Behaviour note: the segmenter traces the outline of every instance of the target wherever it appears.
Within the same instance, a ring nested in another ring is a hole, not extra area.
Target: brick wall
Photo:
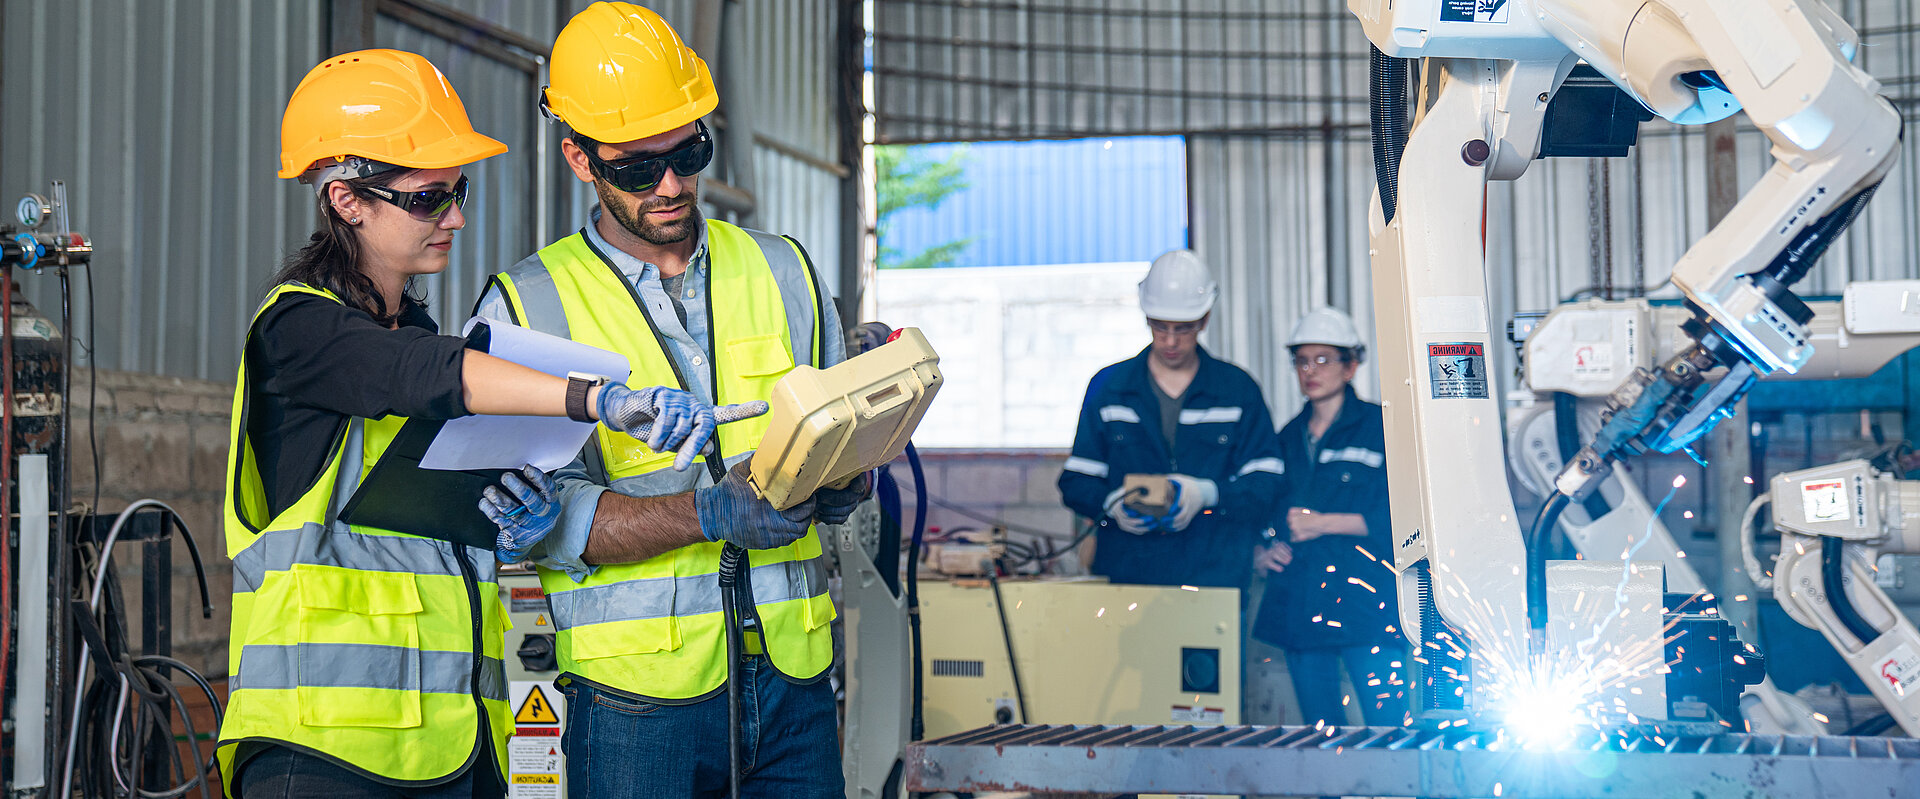
[[[185,544],[176,539],[172,555],[172,642],[174,655],[210,678],[226,676],[232,570],[224,546],[221,516],[233,384],[102,370],[90,399],[88,372],[82,368],[73,374],[71,447],[74,451],[72,501],[88,507],[95,503],[95,464],[89,444],[89,408],[98,432],[99,466],[98,509],[111,516],[143,497],[160,500],[175,509],[190,530],[205,563],[214,618],[202,618],[192,562]],[[113,560],[125,596],[133,646],[139,650],[140,590],[143,562],[141,544],[117,545]]]

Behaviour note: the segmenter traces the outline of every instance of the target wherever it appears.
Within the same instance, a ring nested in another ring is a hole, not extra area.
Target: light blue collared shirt
[[[705,403],[714,404],[711,327],[706,294],[709,284],[710,262],[706,225],[700,225],[694,252],[679,290],[687,324],[681,325],[659,276],[659,267],[612,246],[597,229],[603,210],[596,204],[583,231],[587,241],[610,261],[643,303],[675,368],[687,381],[687,389]],[[696,467],[680,472],[667,469],[612,481],[610,486],[590,468],[582,456],[552,474],[560,490],[562,513],[560,525],[530,552],[533,563],[567,573],[578,583],[595,569],[583,559],[601,494],[610,488],[627,496],[667,496],[714,484],[708,469]],[[823,368],[845,360],[845,347],[835,306],[825,287],[816,281],[815,289],[820,297]],[[496,287],[489,287],[477,306],[475,315],[493,321],[515,323],[505,297]],[[813,326],[789,313],[790,339],[799,350],[799,342],[811,340]],[[730,468],[753,453],[727,453],[724,464]],[[807,296],[806,287],[783,285],[780,289],[789,296]],[[515,267],[538,261],[537,253]]]

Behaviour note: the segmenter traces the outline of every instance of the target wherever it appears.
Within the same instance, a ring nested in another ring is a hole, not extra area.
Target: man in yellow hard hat
[[[765,418],[722,427],[698,468],[675,472],[672,452],[654,452],[624,436],[597,434],[574,464],[558,472],[563,522],[532,554],[552,607],[568,715],[564,741],[570,790],[576,795],[722,796],[729,785],[728,660],[717,574],[723,542],[750,549],[741,603],[746,633],[737,675],[742,702],[738,727],[742,796],[842,797],[834,698],[825,676],[833,657],[831,603],[814,522],[841,523],[870,488],[865,478],[845,490],[823,490],[797,507],[777,512],[745,483],[746,461],[767,428]],[[775,382],[798,363],[826,367],[845,359],[834,301],[801,247],[791,239],[704,218],[697,204],[700,173],[712,160],[715,140],[704,120],[719,102],[708,67],[655,12],[631,4],[599,2],[574,17],[556,37],[541,111],[570,128],[561,148],[569,168],[600,198],[585,226],[494,277],[476,309],[477,315],[522,325],[622,353],[634,372],[627,382],[677,386],[715,404],[767,399]]]

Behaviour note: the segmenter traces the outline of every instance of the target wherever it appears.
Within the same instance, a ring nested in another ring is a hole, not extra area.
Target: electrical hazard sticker
[[[1901,644],[1893,649],[1881,662],[1876,669],[1879,678],[1887,683],[1898,696],[1904,697],[1908,691],[1920,688],[1920,655],[1916,655],[1913,649],[1905,644]]]
[[[565,710],[564,705],[553,705],[546,689],[552,685],[537,681],[512,681],[509,685],[509,706],[515,709],[513,735],[508,739],[506,752],[509,776],[508,799],[564,799],[564,756],[560,749]]]
[[[1483,344],[1474,342],[1427,344],[1432,398],[1437,399],[1485,399],[1489,397],[1488,378]]]
[[[1441,0],[1441,22],[1493,23],[1505,23],[1509,21],[1511,0]]]
[[[1806,519],[1810,522],[1830,522],[1845,521],[1851,518],[1850,505],[1845,489],[1845,482],[1841,480],[1820,480],[1801,483],[1803,509]]]
[[[542,690],[536,685],[531,690],[516,712],[515,717],[515,724],[558,724],[559,719],[551,705],[547,700]]]

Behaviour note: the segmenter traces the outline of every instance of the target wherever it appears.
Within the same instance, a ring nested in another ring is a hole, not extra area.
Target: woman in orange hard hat
[[[465,339],[439,335],[411,281],[446,270],[470,182],[461,167],[506,151],[506,146],[473,130],[460,100],[437,69],[418,54],[370,49],[329,58],[300,81],[284,113],[280,175],[314,186],[321,226],[282,266],[247,333],[235,393],[224,527],[234,577],[230,706],[221,728],[218,756],[229,794],[246,797],[433,797],[504,796],[502,749],[511,724],[501,657],[505,623],[495,578],[496,558],[514,562],[557,525],[560,512],[549,477],[533,467],[509,473],[472,499],[500,527],[493,550],[343,521],[342,508],[409,418],[448,419],[475,413],[572,417],[645,439],[655,450],[704,446],[714,428],[714,410],[677,389],[630,389],[602,378],[553,376],[467,349]]]

